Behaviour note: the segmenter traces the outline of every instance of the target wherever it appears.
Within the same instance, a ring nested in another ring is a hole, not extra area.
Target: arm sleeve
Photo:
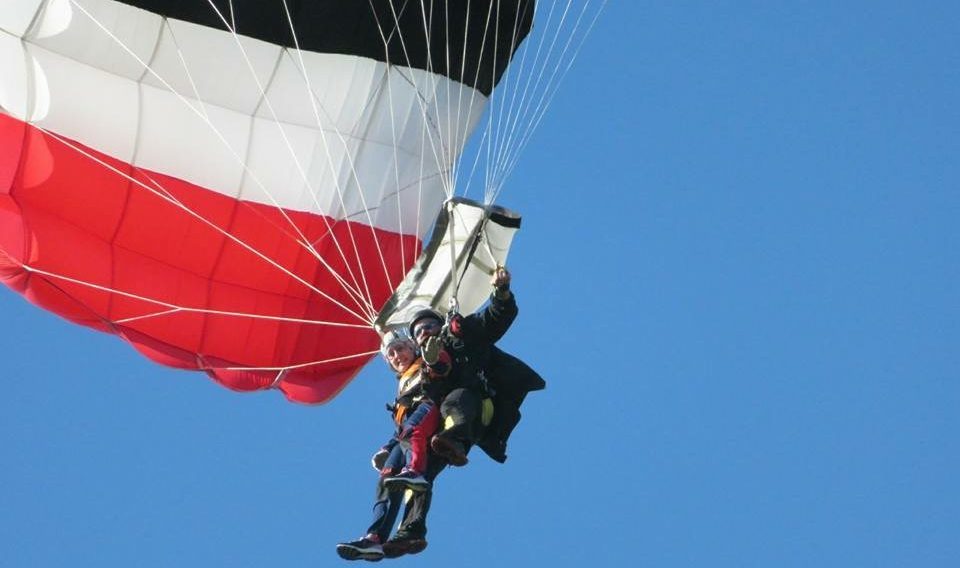
[[[484,309],[465,318],[468,326],[478,328],[491,344],[495,343],[504,335],[518,315],[518,308],[514,294],[511,293],[507,299],[498,299],[495,293],[491,295],[490,301]]]

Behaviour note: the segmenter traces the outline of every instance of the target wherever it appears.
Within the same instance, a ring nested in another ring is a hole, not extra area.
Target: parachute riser
[[[456,197],[446,202],[434,226],[434,231],[422,254],[377,318],[378,329],[382,330],[405,321],[405,317],[411,315],[413,307],[427,305],[441,313],[462,313],[475,311],[485,302],[489,294],[489,276],[500,266],[504,264],[515,232],[520,228],[521,219],[518,214],[498,206]],[[487,255],[476,255],[482,242]],[[441,250],[448,247],[448,253]]]

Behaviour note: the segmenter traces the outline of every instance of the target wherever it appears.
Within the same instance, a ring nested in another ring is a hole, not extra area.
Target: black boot
[[[384,557],[384,551],[379,538],[376,534],[369,534],[362,538],[354,541],[337,544],[336,550],[339,556],[346,560],[356,560],[379,561]]]
[[[431,441],[431,449],[440,456],[447,460],[452,466],[463,466],[467,464],[468,460],[464,446],[461,442],[454,440],[442,435],[436,435]]]
[[[422,537],[399,531],[385,543],[383,545],[383,555],[387,558],[396,558],[408,554],[417,554],[423,551],[427,546],[427,541]]]

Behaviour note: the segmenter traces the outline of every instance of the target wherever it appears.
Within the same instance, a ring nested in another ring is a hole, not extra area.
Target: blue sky
[[[437,483],[427,552],[394,565],[524,566],[910,566],[960,566],[960,416],[960,298],[957,291],[960,262],[960,109],[960,6],[953,2],[677,2],[656,4],[611,1],[499,202],[525,215],[510,261],[522,314],[502,344],[543,372],[549,389],[531,396],[503,467],[477,454],[468,467],[445,472]],[[6,385],[0,403],[0,551],[8,566],[325,566],[338,564],[334,543],[360,536],[368,521],[375,476],[367,461],[391,428],[384,406],[394,387],[385,366],[374,361],[338,399],[323,407],[292,406],[275,393],[238,396],[198,375],[155,367],[116,339],[67,324],[3,288],[0,292]]]

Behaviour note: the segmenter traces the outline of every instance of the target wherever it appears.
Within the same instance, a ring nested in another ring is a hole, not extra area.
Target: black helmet
[[[410,321],[409,328],[410,337],[414,337],[414,326],[418,321],[429,318],[436,320],[442,324],[444,320],[443,316],[438,312],[430,308],[423,308],[414,313],[414,314]]]

